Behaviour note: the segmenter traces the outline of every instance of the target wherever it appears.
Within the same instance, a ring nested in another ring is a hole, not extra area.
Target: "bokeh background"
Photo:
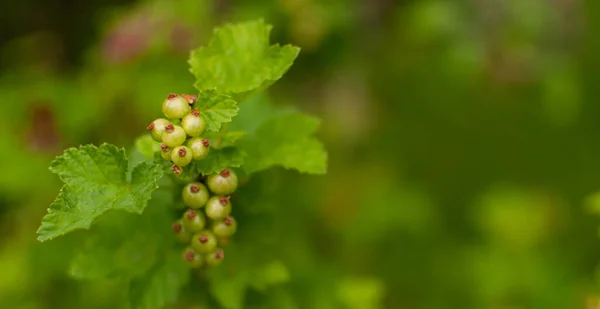
[[[214,25],[263,17],[274,26],[272,41],[297,44],[303,50],[290,72],[269,91],[272,100],[324,119],[319,135],[329,152],[329,173],[325,176],[305,176],[277,169],[261,173],[254,182],[255,187],[272,188],[256,202],[264,204],[269,219],[279,223],[271,226],[277,256],[288,269],[289,277],[283,285],[263,293],[247,292],[247,308],[443,309],[600,308],[600,293],[595,276],[600,257],[597,213],[600,207],[600,128],[600,2],[595,0],[326,0],[104,0],[25,0],[0,2],[0,248],[0,307],[15,309],[69,308],[118,308],[119,299],[111,282],[80,282],[68,277],[66,270],[74,245],[60,238],[44,244],[37,243],[35,230],[62,184],[46,167],[66,147],[107,142],[130,149],[147,124],[159,115],[160,104],[167,93],[192,93],[193,78],[186,66],[189,49],[205,43]],[[180,304],[175,308],[205,308],[192,304]]]

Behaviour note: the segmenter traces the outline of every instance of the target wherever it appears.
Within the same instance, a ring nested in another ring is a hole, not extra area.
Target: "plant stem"
[[[214,142],[214,147],[215,149],[219,149],[223,141],[224,137],[227,133],[229,125],[229,123],[224,123],[219,131],[219,137],[215,143]]]

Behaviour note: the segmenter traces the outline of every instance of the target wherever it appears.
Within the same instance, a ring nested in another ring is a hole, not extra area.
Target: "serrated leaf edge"
[[[102,143],[99,147],[92,144],[80,145],[79,148],[75,147],[70,147],[63,151],[63,155],[57,156],[55,158],[50,164],[49,169],[52,173],[57,174],[64,184],[59,191],[58,195],[47,209],[46,213],[42,219],[40,227],[36,230],[36,234],[38,234],[37,240],[41,242],[47,241],[66,234],[78,229],[89,230],[97,218],[109,210],[121,210],[138,214],[142,214],[145,209],[145,207],[138,211],[129,211],[125,209],[114,208],[112,206],[100,211],[95,217],[90,224],[85,225],[87,226],[77,228],[73,230],[62,232],[50,237],[45,237],[39,234],[45,224],[44,218],[48,215],[55,212],[52,209],[52,205],[63,199],[63,191],[68,185],[57,171],[53,167],[57,166],[60,160],[64,160],[65,153],[83,149],[93,149],[98,150],[103,147],[114,148],[118,153],[122,154],[126,161],[128,161],[124,147],[119,147],[106,143]],[[156,180],[153,181],[152,192],[159,188],[157,182],[165,175],[162,167],[154,163],[150,164],[149,162],[141,162],[134,167],[133,167],[132,171],[134,170],[143,164],[148,165],[153,165],[158,166],[159,175]],[[126,182],[125,187],[128,192],[132,193],[131,182]],[[142,202],[147,204],[151,197],[146,199],[141,199]]]

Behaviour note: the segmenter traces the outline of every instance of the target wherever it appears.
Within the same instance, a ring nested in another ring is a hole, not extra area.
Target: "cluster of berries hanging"
[[[162,111],[165,116],[173,121],[162,118],[154,120],[147,128],[154,140],[161,143],[161,155],[163,159],[173,162],[172,170],[174,174],[180,175],[183,167],[189,164],[194,160],[202,160],[208,156],[210,143],[208,139],[200,137],[204,132],[206,124],[199,112],[190,106],[195,102],[196,97],[187,95],[181,96],[174,94],[169,94],[164,102],[162,106]]]
[[[231,216],[232,206],[229,196],[236,190],[238,182],[236,174],[231,169],[226,169],[219,173],[207,176],[203,182],[193,182],[186,185],[182,193],[182,200],[189,209],[184,213],[181,219],[174,223],[172,227],[179,241],[188,245],[183,254],[183,258],[191,268],[196,268],[205,264],[211,266],[219,265],[224,257],[223,247],[227,245],[231,237],[235,233],[237,226],[235,219]],[[200,209],[204,207],[204,213]]]
[[[181,219],[172,224],[172,228],[180,242],[187,245],[183,253],[183,259],[192,268],[197,268],[204,265],[213,266],[220,264],[224,257],[223,247],[226,246],[237,227],[235,219],[230,215],[232,208],[230,198],[237,188],[238,184],[237,176],[233,170],[225,169],[219,173],[208,175],[201,180],[189,183],[183,188],[182,201],[188,208],[183,214]],[[206,138],[201,137],[205,129],[205,123],[198,111],[191,108],[196,99],[195,96],[170,94],[164,102],[162,108],[162,113],[169,119],[159,118],[152,122],[147,128],[153,139],[161,143],[161,157],[173,163],[171,169],[175,175],[180,175],[183,167],[189,164],[194,160],[202,160],[208,156],[210,143]]]

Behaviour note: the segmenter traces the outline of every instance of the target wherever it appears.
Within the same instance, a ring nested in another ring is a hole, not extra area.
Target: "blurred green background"
[[[131,149],[135,138],[160,112],[160,104],[167,93],[192,93],[193,76],[187,70],[188,49],[204,44],[216,24],[262,18],[274,25],[272,41],[298,45],[303,49],[293,68],[269,92],[273,103],[292,106],[324,119],[319,135],[329,152],[329,173],[324,177],[306,176],[278,169],[258,175],[251,186],[263,189],[254,224],[275,220],[271,227],[276,256],[286,266],[286,283],[265,293],[247,292],[247,308],[302,308],[393,309],[468,308],[510,309],[533,308],[600,308],[600,295],[595,276],[600,255],[596,213],[600,207],[600,141],[600,86],[600,2],[596,0],[352,0],[138,0],[25,0],[0,2],[0,172],[0,308],[115,308],[120,296],[110,282],[79,282],[67,276],[68,261],[75,249],[71,237],[39,244],[34,233],[62,184],[46,167],[66,147],[107,142]],[[192,304],[180,304],[175,308],[206,308]]]

